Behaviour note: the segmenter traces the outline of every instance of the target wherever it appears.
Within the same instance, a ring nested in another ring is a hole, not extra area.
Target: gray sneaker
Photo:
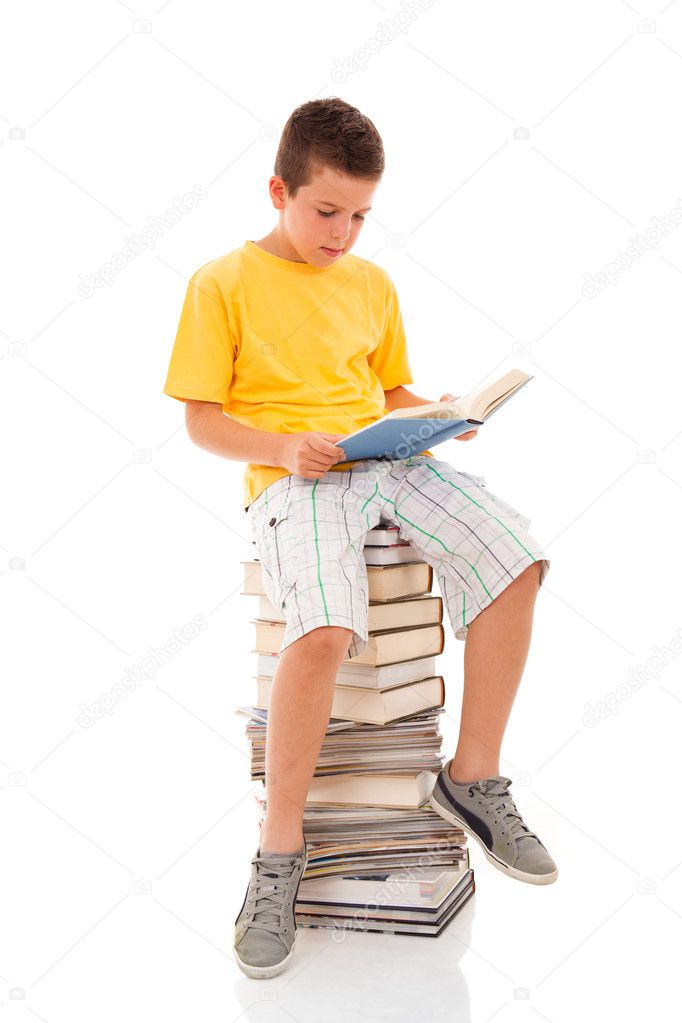
[[[559,869],[536,834],[530,831],[524,822],[509,792],[512,779],[502,776],[495,776],[466,783],[454,783],[449,777],[449,760],[438,775],[430,797],[430,805],[444,819],[460,827],[480,844],[488,860],[500,870],[513,878],[535,884],[549,884],[557,879]]]
[[[306,840],[300,853],[288,856],[260,856],[260,846],[251,862],[251,875],[244,901],[235,922],[235,933],[233,947],[237,964],[247,976],[259,979],[274,977],[284,970],[293,954],[296,932],[294,908],[300,882],[307,864],[307,845]]]

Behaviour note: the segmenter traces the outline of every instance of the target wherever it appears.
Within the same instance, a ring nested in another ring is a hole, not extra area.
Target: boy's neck
[[[299,255],[286,239],[282,239],[275,228],[270,234],[254,243],[271,254],[283,259],[299,263],[303,263],[306,261],[301,259]]]

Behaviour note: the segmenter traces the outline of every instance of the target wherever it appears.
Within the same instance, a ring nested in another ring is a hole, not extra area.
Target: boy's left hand
[[[456,437],[452,439],[463,441],[468,441],[474,438],[478,432],[478,428],[475,429],[456,436]],[[440,397],[439,401],[442,402],[452,401],[456,400],[458,396],[447,393]]]

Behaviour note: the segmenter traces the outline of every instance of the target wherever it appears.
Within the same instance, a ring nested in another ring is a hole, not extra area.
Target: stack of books
[[[368,648],[362,655],[344,659],[337,672],[330,720],[307,796],[303,824],[309,860],[299,888],[295,909],[297,925],[437,936],[476,890],[464,832],[443,820],[427,803],[435,778],[444,763],[439,722],[445,700],[444,678],[436,673],[435,657],[444,650],[443,598],[432,595],[433,568],[419,558],[412,545],[401,540],[398,527],[380,526],[367,533],[364,550],[368,579]],[[258,598],[258,616],[253,620],[257,661],[254,704],[235,711],[247,718],[246,733],[251,749],[251,778],[264,782],[267,709],[284,631],[284,616],[272,604],[263,590],[259,561],[255,559],[244,564],[244,594]],[[256,797],[263,820],[268,805],[264,785]]]

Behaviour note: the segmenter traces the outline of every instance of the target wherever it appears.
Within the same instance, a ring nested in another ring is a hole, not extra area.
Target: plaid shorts
[[[281,650],[308,632],[320,626],[336,625],[353,630],[347,657],[359,656],[366,650],[368,638],[368,580],[363,548],[367,532],[378,525],[398,525],[401,541],[409,541],[419,558],[433,567],[455,636],[464,641],[472,619],[533,562],[541,561],[540,584],[544,579],[551,563],[528,530],[530,520],[486,488],[485,479],[455,469],[451,464],[421,454],[404,460],[366,459],[355,462],[349,470],[329,472],[316,481],[295,474],[280,478],[263,491],[246,511],[260,560],[263,586],[270,601],[285,616],[286,624]]]

